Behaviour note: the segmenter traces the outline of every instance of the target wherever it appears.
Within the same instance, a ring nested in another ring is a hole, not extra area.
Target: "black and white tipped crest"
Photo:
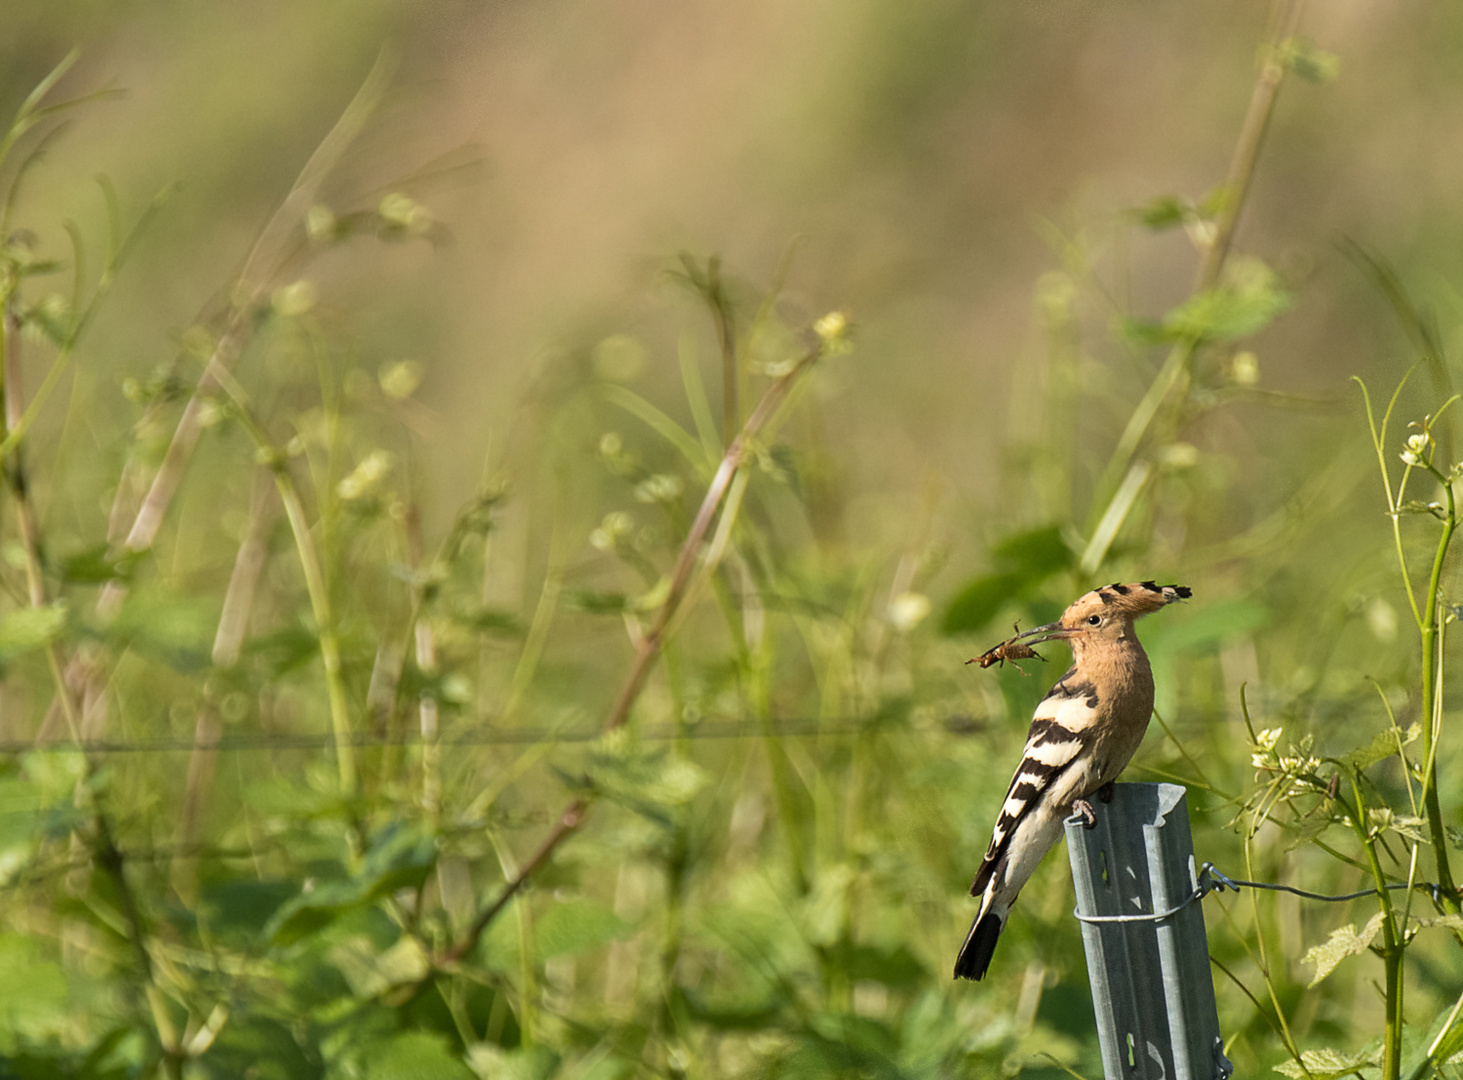
[[[1079,598],[1064,612],[1061,621],[1064,626],[1077,627],[1090,614],[1097,612],[1107,615],[1125,615],[1132,618],[1156,611],[1170,604],[1191,598],[1192,591],[1189,587],[1178,585],[1158,585],[1154,580],[1134,583],[1114,583],[1091,591]]]

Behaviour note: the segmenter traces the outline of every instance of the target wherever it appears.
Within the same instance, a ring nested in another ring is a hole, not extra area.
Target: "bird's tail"
[[[959,953],[954,969],[954,977],[975,980],[980,980],[986,972],[1004,923],[1004,918],[991,906],[976,918]]]

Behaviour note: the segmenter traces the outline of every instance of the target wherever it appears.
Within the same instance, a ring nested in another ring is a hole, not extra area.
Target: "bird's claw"
[[[1090,830],[1095,828],[1097,824],[1097,818],[1094,808],[1085,798],[1080,798],[1073,801],[1072,808],[1074,814],[1081,817],[1084,829]]]

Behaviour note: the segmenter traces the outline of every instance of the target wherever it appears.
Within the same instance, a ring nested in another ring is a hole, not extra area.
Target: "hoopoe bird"
[[[986,854],[971,887],[971,895],[980,898],[980,907],[955,963],[955,978],[982,979],[1013,903],[1041,860],[1063,835],[1065,817],[1080,813],[1089,828],[1095,826],[1095,813],[1087,799],[1095,793],[1105,801],[1111,798],[1111,785],[1136,752],[1148,727],[1155,697],[1150,662],[1135,633],[1134,619],[1191,596],[1189,587],[1148,582],[1113,584],[1085,593],[1065,611],[1059,621],[1017,635],[1032,644],[1053,640],[1065,640],[1071,647],[1074,663],[1037,706],[1020,763],[1011,782]]]

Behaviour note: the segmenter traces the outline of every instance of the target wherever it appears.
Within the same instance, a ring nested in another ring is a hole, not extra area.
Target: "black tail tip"
[[[989,911],[973,925],[957,958],[953,972],[954,978],[980,981],[987,970],[1002,928],[1002,921],[994,912]]]

